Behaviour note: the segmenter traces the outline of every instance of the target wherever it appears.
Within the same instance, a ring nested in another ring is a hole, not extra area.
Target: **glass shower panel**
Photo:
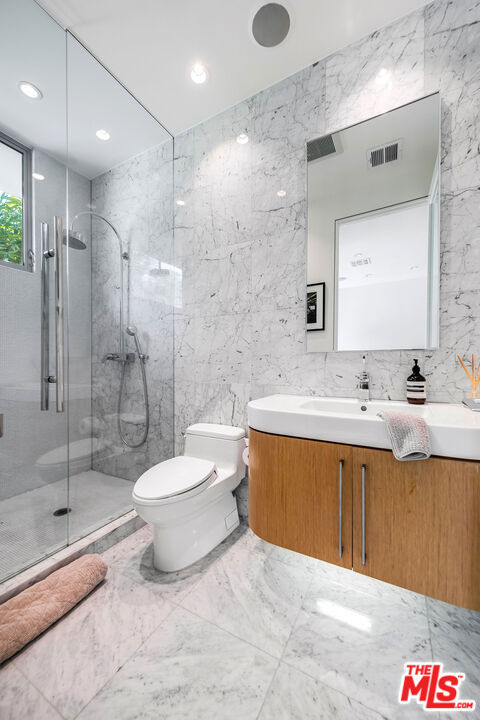
[[[68,448],[66,404],[62,402],[62,373],[64,368],[62,346],[63,323],[61,305],[66,283],[62,279],[62,247],[61,224],[66,218],[66,33],[32,0],[0,1],[2,36],[0,47],[0,262],[0,414],[3,418],[0,448],[0,580],[10,576],[66,545],[68,516],[67,507]]]
[[[173,265],[173,138],[75,38],[67,34],[68,79],[69,217],[68,267],[69,273],[69,423],[70,431],[69,538],[71,542],[132,509],[133,482],[150,466],[173,455],[173,299],[175,276]]]

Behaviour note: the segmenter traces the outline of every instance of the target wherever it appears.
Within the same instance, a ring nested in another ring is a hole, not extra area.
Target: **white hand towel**
[[[430,458],[431,453],[430,435],[428,426],[426,422],[423,418],[416,415],[390,411],[385,411],[377,414],[386,424],[392,446],[392,450],[396,459],[400,461],[422,460]]]

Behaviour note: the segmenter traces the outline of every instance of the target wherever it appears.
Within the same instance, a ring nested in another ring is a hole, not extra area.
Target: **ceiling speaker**
[[[252,33],[257,43],[263,47],[273,47],[278,45],[287,37],[290,27],[290,17],[288,12],[285,7],[277,3],[269,3],[262,6],[255,15],[252,24]]]

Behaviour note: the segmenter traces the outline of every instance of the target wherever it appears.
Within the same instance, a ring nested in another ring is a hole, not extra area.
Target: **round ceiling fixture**
[[[243,133],[242,133],[238,135],[236,139],[237,143],[242,145],[248,143],[249,139],[247,134]]]
[[[195,63],[191,71],[190,76],[193,82],[197,84],[202,84],[206,82],[208,75],[207,70],[203,64],[199,63]]]
[[[17,84],[19,89],[27,98],[35,100],[39,100],[43,98],[43,94],[40,89],[31,83],[27,81],[21,81]]]
[[[43,181],[45,178],[46,177],[42,174],[37,172],[33,172],[32,174],[32,178],[39,181]]]
[[[281,198],[285,197],[287,193],[286,192],[285,190],[278,190],[277,192],[277,196]]]
[[[288,11],[283,5],[276,3],[267,3],[261,7],[256,13],[253,19],[252,26],[252,34],[257,43],[263,47],[274,47],[282,43],[288,35],[290,28],[290,17]]]
[[[100,129],[95,132],[97,138],[103,141],[107,141],[110,139],[110,135],[107,130],[102,129]]]

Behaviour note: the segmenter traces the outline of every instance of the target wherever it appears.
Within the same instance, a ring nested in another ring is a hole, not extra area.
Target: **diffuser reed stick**
[[[472,387],[472,391],[470,395],[471,398],[477,398],[478,392],[478,388],[480,384],[480,363],[476,369],[475,359],[475,355],[472,353],[472,369],[471,374],[465,365],[461,357],[457,353],[457,357],[461,364],[470,382]]]

